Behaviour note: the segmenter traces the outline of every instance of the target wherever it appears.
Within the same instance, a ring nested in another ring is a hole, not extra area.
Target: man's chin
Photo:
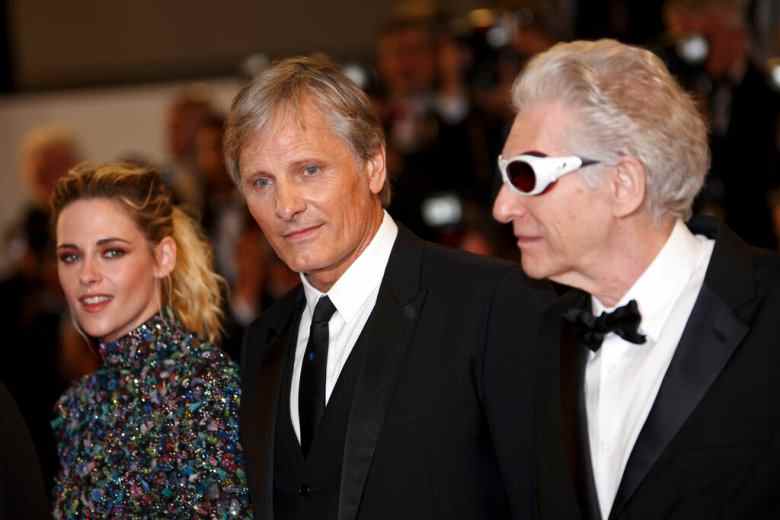
[[[552,273],[542,265],[529,259],[521,257],[521,266],[524,272],[529,278],[536,279],[545,279],[550,277]]]

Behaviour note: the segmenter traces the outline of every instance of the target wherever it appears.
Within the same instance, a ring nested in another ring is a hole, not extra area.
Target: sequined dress
[[[238,367],[218,349],[186,332],[176,320],[159,314],[117,341],[99,345],[104,364],[99,370],[81,379],[59,399],[52,424],[57,439],[61,468],[54,487],[54,517],[59,518],[252,518],[239,438],[238,414],[240,394]]]

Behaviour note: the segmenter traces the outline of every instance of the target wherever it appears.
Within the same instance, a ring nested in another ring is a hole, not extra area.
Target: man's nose
[[[503,183],[494,202],[492,212],[494,219],[501,223],[507,223],[511,222],[513,218],[522,216],[526,211],[524,196],[514,193]]]
[[[276,213],[278,217],[284,220],[290,220],[297,214],[303,211],[306,206],[304,198],[297,187],[289,183],[277,183],[275,202],[276,208]]]

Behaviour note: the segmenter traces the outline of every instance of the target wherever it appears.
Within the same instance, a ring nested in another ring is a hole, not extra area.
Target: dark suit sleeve
[[[533,393],[535,377],[534,360],[540,349],[549,348],[538,343],[543,311],[554,301],[554,294],[549,285],[528,280],[519,268],[509,270],[497,286],[492,300],[485,338],[485,346],[481,390],[488,421],[511,508],[513,519],[531,518],[536,508],[534,502],[534,474]]]
[[[751,377],[765,377],[769,394],[763,402],[750,404],[765,407],[769,424],[768,443],[768,450],[760,453],[750,469],[747,477],[737,488],[734,494],[728,497],[726,518],[747,518],[759,520],[780,519],[780,405],[780,380],[777,376],[780,372],[780,322],[777,318],[780,307],[780,270],[775,268],[771,274],[759,282],[768,292],[762,304],[762,309],[754,324],[758,331],[757,335],[770,343],[765,345],[767,366],[765,372],[751,373]]]
[[[256,322],[245,330],[242,344],[240,369],[241,389],[242,394],[240,406],[240,420],[239,425],[241,442],[245,453],[244,465],[252,501],[256,500],[256,476],[254,462],[256,455],[256,446],[255,441],[248,432],[254,430],[250,427],[255,417],[254,409],[255,405],[255,375],[258,369],[257,364],[257,351],[259,347],[256,340],[259,326]]]
[[[0,384],[0,466],[0,519],[6,520],[27,519],[42,519],[51,518],[42,477],[40,471],[38,458],[23,419],[10,395],[4,385]]]

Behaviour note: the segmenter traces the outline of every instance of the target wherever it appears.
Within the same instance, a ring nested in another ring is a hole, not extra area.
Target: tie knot
[[[328,296],[321,296],[315,307],[312,320],[312,324],[320,324],[329,322],[336,309]]]
[[[597,318],[588,310],[577,308],[568,309],[562,317],[577,326],[579,338],[583,344],[594,352],[598,351],[605,336],[608,332],[613,332],[630,343],[641,344],[645,343],[646,337],[638,332],[638,328],[641,321],[641,317],[636,300],[631,300],[625,305],[617,308],[610,312],[603,312]]]

